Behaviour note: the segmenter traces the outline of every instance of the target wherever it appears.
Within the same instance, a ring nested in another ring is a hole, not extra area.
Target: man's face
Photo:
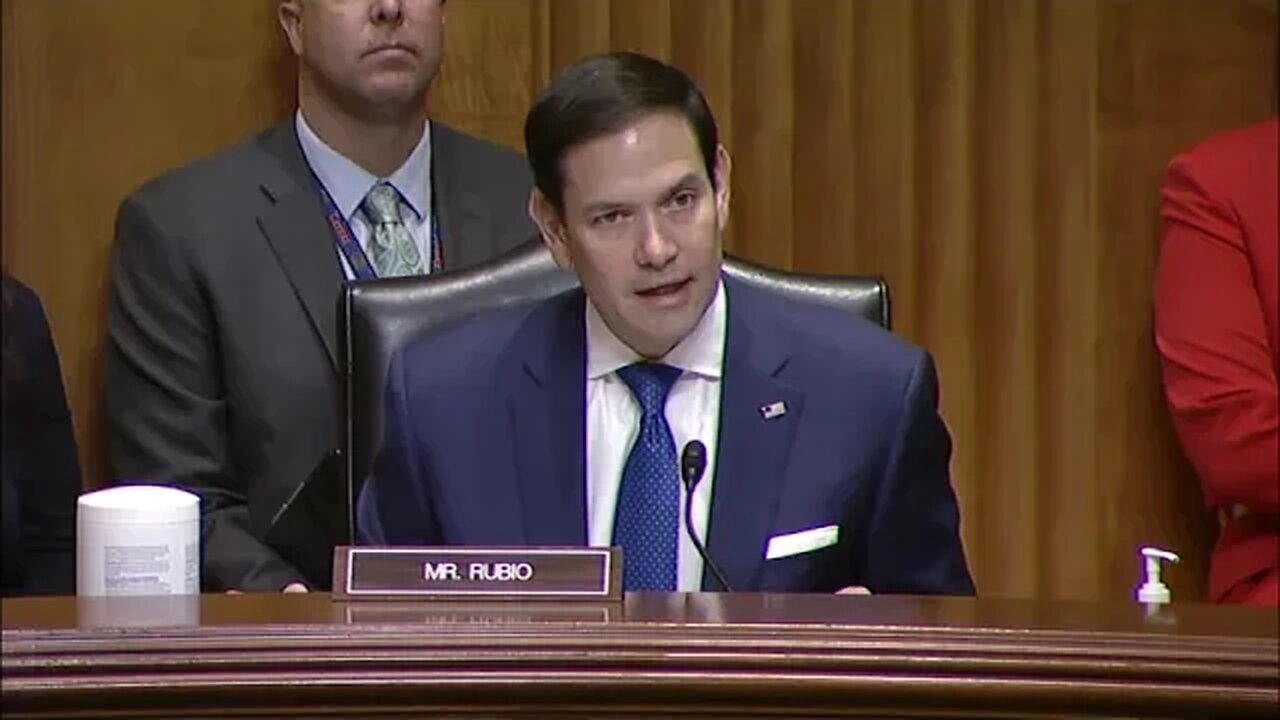
[[[395,118],[406,112],[421,112],[425,94],[439,67],[442,52],[443,0],[286,0],[279,5],[279,17],[304,73],[304,81],[312,84],[315,90],[348,113],[364,118]]]
[[[676,112],[658,112],[644,116],[620,131],[571,148],[562,159],[564,214],[557,213],[543,196],[535,192],[530,207],[559,266],[575,270],[587,295],[613,333],[642,356],[656,359],[669,351],[693,329],[711,302],[719,280],[721,257],[720,236],[728,217],[729,159],[724,147],[716,148],[716,190],[712,188],[693,128]]]

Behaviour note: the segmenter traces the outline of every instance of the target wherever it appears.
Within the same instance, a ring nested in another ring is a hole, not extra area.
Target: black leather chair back
[[[341,459],[349,509],[354,508],[361,484],[371,469],[381,435],[382,413],[387,370],[394,352],[413,339],[449,323],[485,311],[548,298],[578,285],[576,275],[558,268],[540,240],[536,239],[488,262],[469,269],[438,275],[351,282],[345,288],[339,312],[340,354],[343,375],[344,425]],[[878,276],[819,276],[774,270],[726,256],[723,269],[731,278],[799,300],[825,304],[852,312],[888,329],[890,325],[889,293],[884,279]]]

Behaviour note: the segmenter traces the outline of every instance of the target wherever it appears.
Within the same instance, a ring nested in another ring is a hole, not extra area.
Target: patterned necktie
[[[386,182],[379,182],[367,194],[360,207],[372,228],[369,245],[370,259],[379,277],[394,277],[424,273],[424,267],[421,254],[410,232],[403,223],[400,212],[401,196],[395,188]]]
[[[641,362],[622,368],[618,372],[640,404],[641,412],[639,432],[625,464],[615,513],[614,544],[623,548],[624,590],[672,591],[676,589],[680,485],[675,443],[665,415],[665,404],[670,389],[681,372],[678,368],[656,363]]]

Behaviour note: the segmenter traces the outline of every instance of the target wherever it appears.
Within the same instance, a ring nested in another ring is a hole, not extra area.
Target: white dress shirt
[[[362,201],[375,184],[384,180],[396,188],[406,202],[401,210],[402,218],[420,252],[425,272],[431,271],[431,217],[432,207],[430,121],[424,122],[423,136],[403,164],[387,178],[377,178],[328,145],[312,130],[299,110],[295,117],[295,127],[305,159],[346,220],[362,249],[367,252],[371,229],[363,213],[357,212]],[[355,276],[334,238],[334,244],[345,276],[349,281]]]
[[[639,429],[640,406],[616,370],[644,359],[615,336],[589,300],[586,305],[587,397],[586,445],[587,451],[587,499],[589,544],[600,548],[612,545],[615,511],[625,463]],[[666,415],[679,457],[686,443],[698,439],[707,447],[707,465],[693,496],[692,520],[699,537],[705,544],[714,475],[720,408],[720,397],[728,299],[721,281],[712,303],[690,333],[659,362],[682,369],[667,398]],[[677,575],[679,591],[700,591],[704,565],[691,540],[684,519],[685,488],[680,477],[670,479],[680,487],[680,507]]]

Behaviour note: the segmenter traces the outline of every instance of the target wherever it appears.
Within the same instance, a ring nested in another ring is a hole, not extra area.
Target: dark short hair
[[[643,116],[660,111],[676,111],[690,124],[698,141],[708,177],[715,184],[715,155],[719,141],[716,123],[704,96],[689,76],[679,69],[651,57],[631,52],[614,52],[585,58],[562,70],[540,94],[527,115],[524,129],[526,152],[536,186],[558,210],[563,211],[562,157],[573,147],[621,130]]]

